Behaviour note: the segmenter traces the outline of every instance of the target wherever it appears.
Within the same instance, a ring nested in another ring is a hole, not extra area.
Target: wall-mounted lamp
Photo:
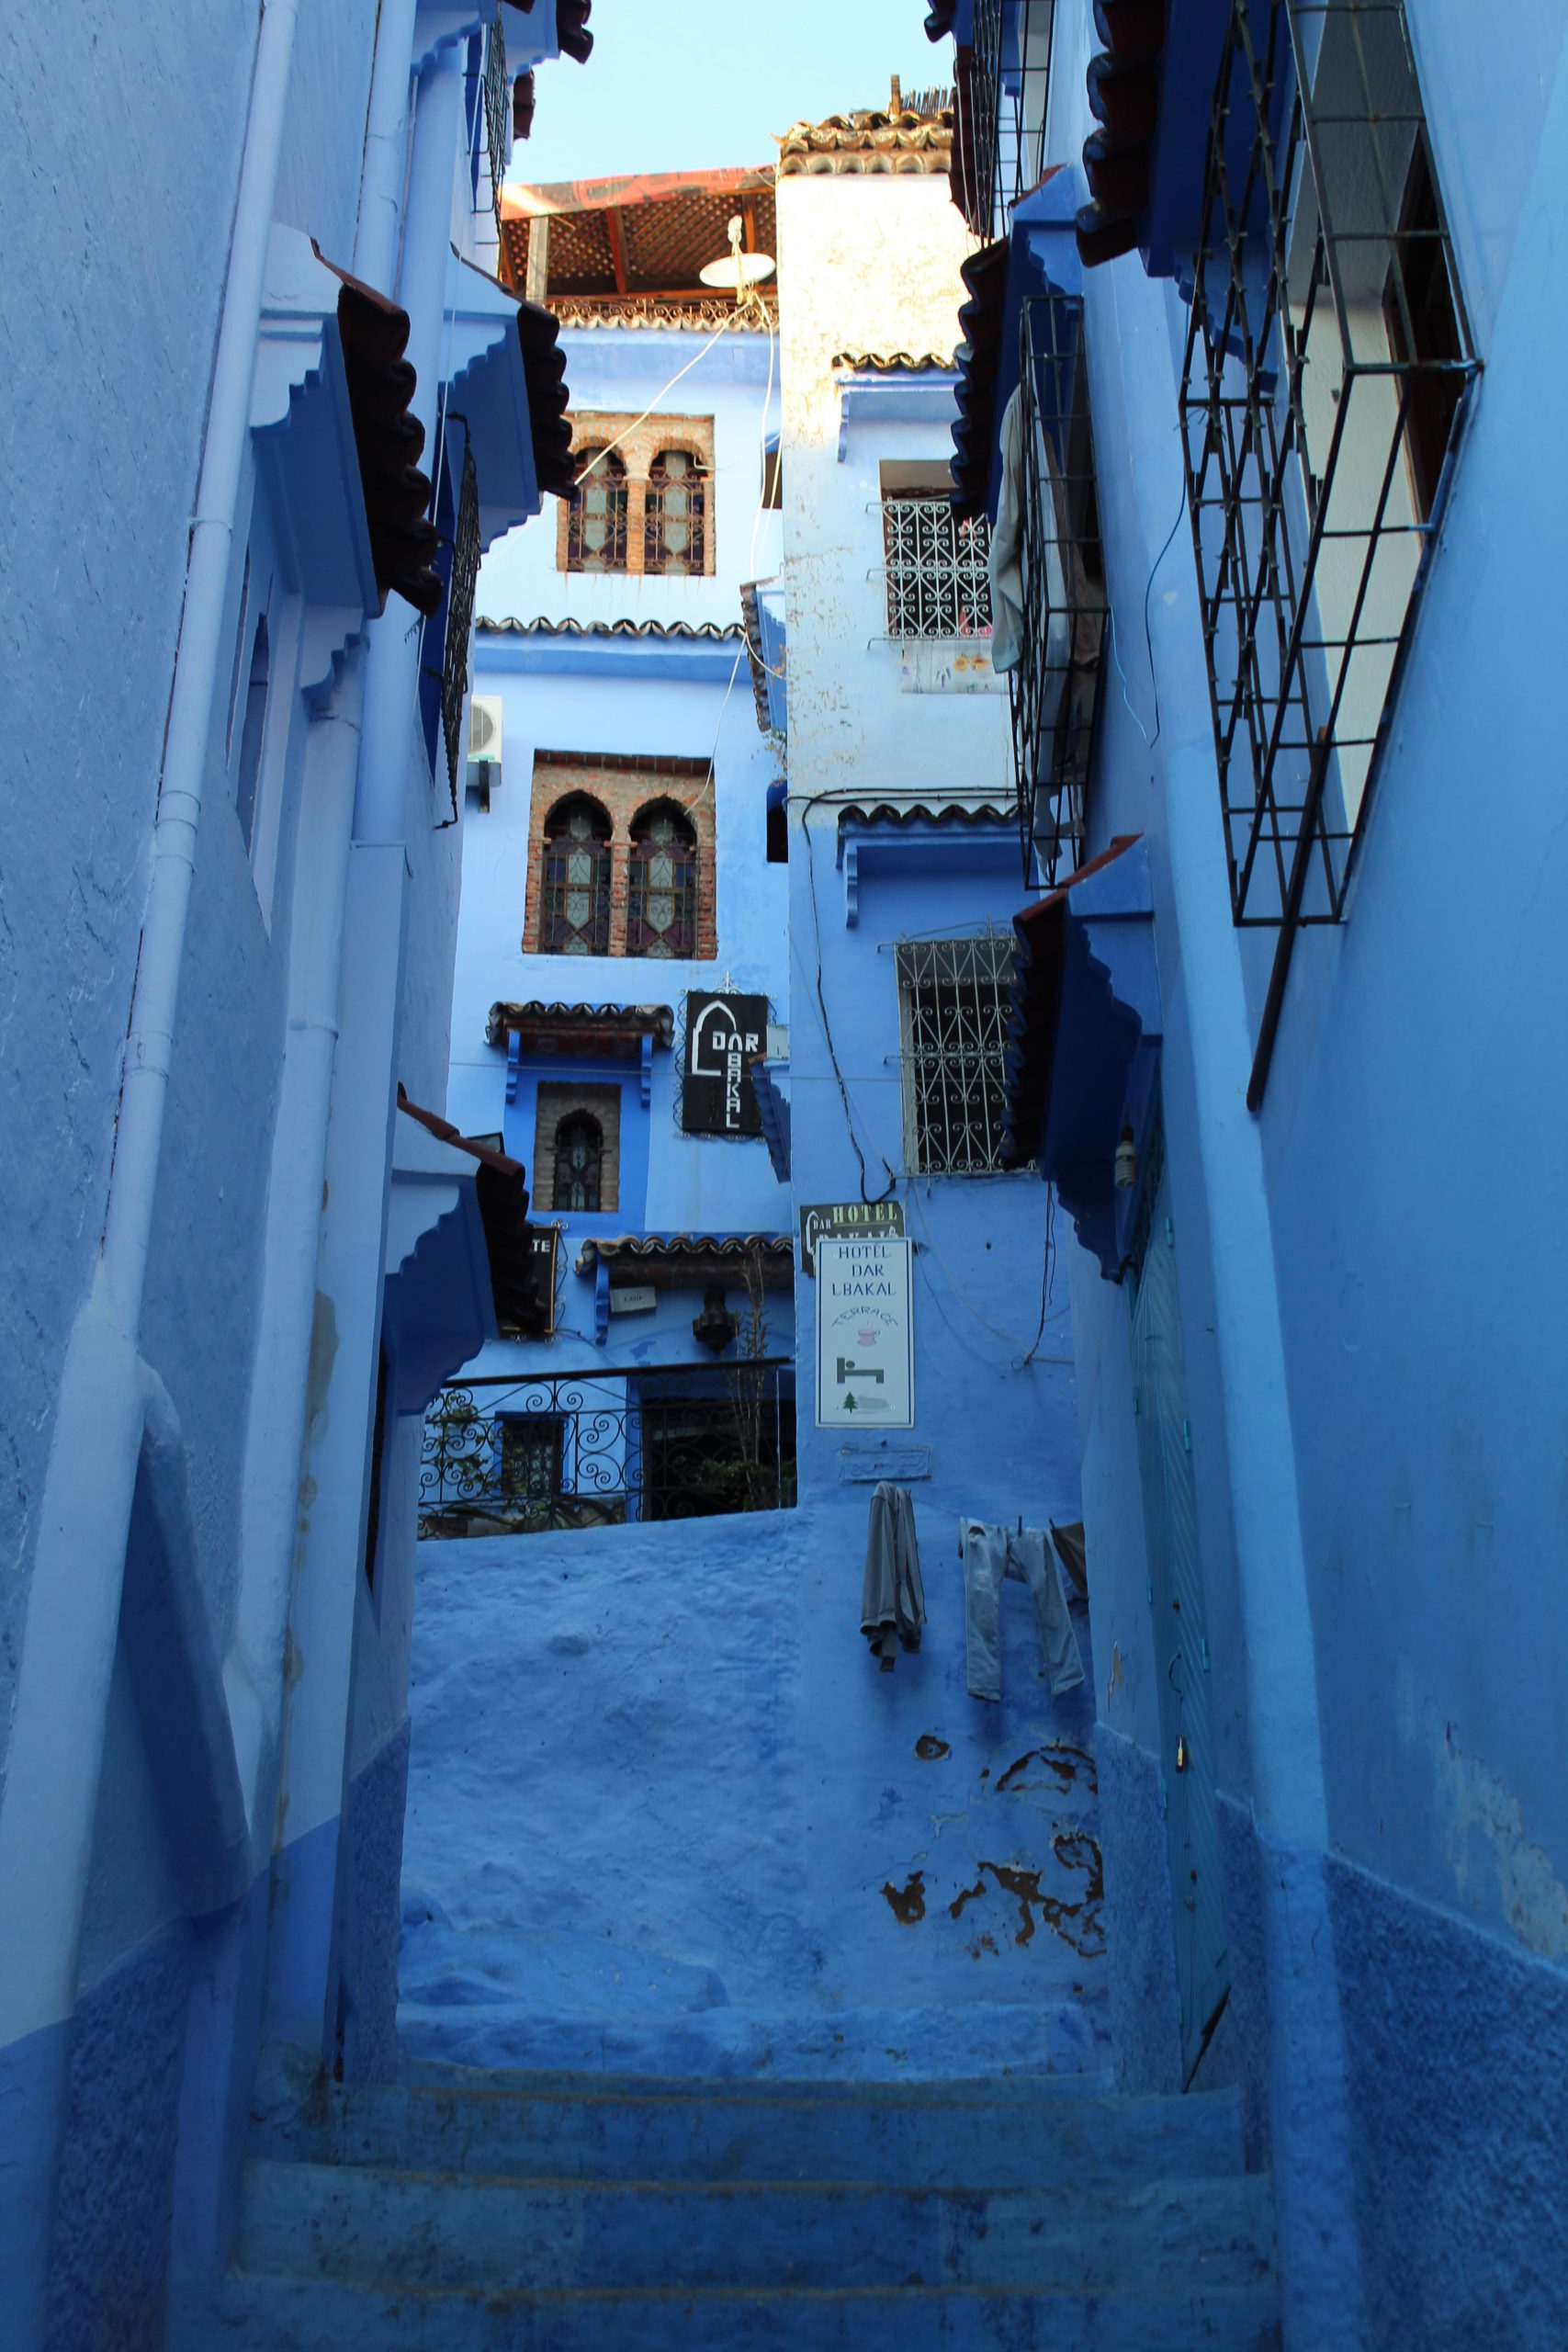
[[[1114,1155],[1114,1181],[1116,1188],[1125,1190],[1134,1188],[1137,1178],[1137,1158],[1132,1125],[1123,1124]]]

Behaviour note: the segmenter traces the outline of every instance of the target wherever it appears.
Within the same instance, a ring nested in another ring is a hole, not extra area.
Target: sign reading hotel
[[[817,1269],[817,1425],[821,1428],[908,1429],[913,1426],[913,1353],[909,1241],[900,1237],[818,1238],[815,1250]]]
[[[835,1238],[858,1238],[870,1235],[902,1237],[905,1229],[902,1203],[891,1199],[869,1204],[860,1202],[807,1205],[800,1208],[801,1269],[808,1278],[815,1273],[814,1252],[818,1240]]]
[[[750,1058],[766,1053],[768,1002],[762,996],[690,992],[687,997],[685,1060],[682,1077],[682,1129],[688,1134],[759,1137],[763,1131],[750,1069]]]

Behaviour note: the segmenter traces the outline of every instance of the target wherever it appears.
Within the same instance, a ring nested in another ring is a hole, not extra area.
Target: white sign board
[[[650,1286],[631,1286],[610,1287],[609,1295],[610,1313],[635,1313],[654,1311],[657,1306],[656,1290]]]
[[[909,1240],[903,1238],[818,1238],[815,1250],[818,1286],[817,1357],[817,1426],[823,1428],[908,1429],[913,1426],[913,1351]]]

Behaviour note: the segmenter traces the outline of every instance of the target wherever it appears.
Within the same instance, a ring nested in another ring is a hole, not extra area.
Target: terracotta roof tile
[[[905,108],[896,114],[876,109],[832,116],[818,123],[796,122],[779,137],[778,176],[874,174],[931,175],[948,172],[952,151],[953,116],[950,106],[930,115]]]

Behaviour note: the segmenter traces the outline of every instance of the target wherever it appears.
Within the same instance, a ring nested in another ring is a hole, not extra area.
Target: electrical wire
[[[735,315],[725,322],[698,351],[661,389],[649,407],[611,441],[596,450],[591,461],[574,480],[573,488],[579,488],[599,463],[658,411],[663,399],[690,372],[724,335],[739,325],[745,316],[744,306],[738,306]]]
[[[856,1134],[850,1096],[832,1035],[824,990],[820,922],[813,854],[808,828],[808,812],[818,800],[837,797],[825,793],[800,801],[800,825],[807,875],[815,947],[815,989],[824,1038],[844,1112],[849,1136],[858,1165],[861,1201],[865,1205],[873,1205],[892,1196],[898,1183],[897,1175],[880,1150],[877,1154],[889,1182],[875,1197],[869,1193],[866,1160]]]
[[[1143,599],[1143,621],[1154,702],[1155,729],[1152,737],[1144,727],[1130,699],[1128,683],[1118,650],[1114,605],[1109,610],[1110,634],[1112,658],[1122,687],[1122,698],[1147,748],[1152,751],[1160,737],[1162,723],[1157,679],[1153,653],[1150,601],[1155,579],[1174,539],[1187,505],[1185,478],[1177,514],[1148,574]]]

